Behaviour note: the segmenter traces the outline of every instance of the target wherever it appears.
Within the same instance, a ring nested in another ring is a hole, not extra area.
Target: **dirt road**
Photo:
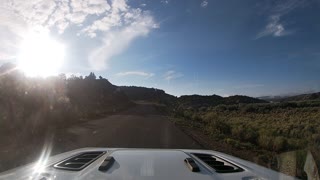
[[[202,147],[198,144],[180,130],[166,117],[160,114],[153,105],[144,104],[142,105],[138,105],[124,112],[104,118],[90,121],[68,128],[67,131],[66,138],[59,137],[58,141],[55,145],[56,151],[62,151],[84,147],[118,147],[141,148],[189,148],[198,149]]]
[[[19,141],[17,139],[0,146],[0,172],[35,161],[39,158],[43,149],[49,148],[51,151],[51,155],[57,154],[78,148],[89,147],[116,147],[139,148],[181,148],[198,149],[202,147],[184,133],[171,122],[170,122],[168,118],[159,112],[155,106],[151,104],[139,104],[126,111],[100,119],[86,121],[69,127],[63,128],[47,136],[43,136],[38,138]]]

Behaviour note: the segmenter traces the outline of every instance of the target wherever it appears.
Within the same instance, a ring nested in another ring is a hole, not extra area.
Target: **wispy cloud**
[[[256,35],[255,39],[257,39],[261,38],[265,36],[271,35],[275,37],[279,37],[289,35],[294,33],[294,31],[292,30],[286,30],[283,23],[280,22],[280,16],[278,15],[273,15],[275,16],[270,16],[268,21],[269,21],[264,30],[260,32]]]
[[[3,39],[0,48],[0,58],[6,58],[16,54],[11,50],[17,48],[25,32],[31,29],[45,29],[49,31],[56,31],[61,34],[64,33],[67,28],[71,27],[77,31],[77,35],[82,36],[87,36],[101,41],[101,45],[92,51],[88,56],[89,62],[94,70],[101,70],[107,67],[106,64],[109,59],[114,56],[121,53],[130,45],[132,41],[139,37],[145,36],[153,29],[159,27],[150,12],[142,10],[139,8],[134,8],[128,5],[126,0],[113,0],[111,1],[103,0],[35,0],[31,1],[23,0],[8,0],[0,2],[0,31],[1,37],[5,37],[10,38],[15,37],[16,41]],[[14,45],[14,48],[9,47],[9,42]]]
[[[293,10],[297,8],[302,7],[308,4],[308,0],[283,0],[281,1],[276,1],[276,3],[274,7],[273,7],[271,11],[274,13],[278,14],[282,16],[289,13]]]
[[[139,18],[130,24],[126,26],[116,30],[106,31],[102,40],[102,45],[94,50],[89,54],[89,62],[91,66],[96,70],[101,70],[106,68],[106,62],[114,56],[119,54],[123,52],[131,43],[134,40],[138,37],[146,36],[154,26],[152,17],[148,16],[139,16]]]
[[[89,58],[89,62],[92,67],[96,70],[101,70],[106,68],[106,62],[114,56],[121,53],[130,45],[132,41],[139,37],[148,35],[151,30],[158,27],[150,13],[143,11],[139,8],[135,9],[129,7],[126,3],[126,1],[118,0],[120,1],[113,1],[112,7],[112,11],[108,15],[101,19],[95,21],[89,26],[82,30],[82,32],[86,33],[93,38],[97,36],[96,32],[103,32],[102,45],[90,53]]]
[[[268,22],[264,29],[257,34],[255,38],[256,39],[258,39],[267,36],[280,37],[288,35],[294,34],[295,30],[289,30],[287,26],[286,28],[286,23],[283,19],[282,17],[297,8],[305,6],[307,2],[306,0],[286,0],[282,1],[277,1],[275,5],[268,11],[269,15],[268,16]]]
[[[170,80],[179,78],[185,76],[183,74],[172,70],[165,72],[163,77],[164,77],[165,80],[170,81]]]
[[[120,77],[127,76],[141,76],[146,77],[150,78],[148,77],[153,77],[154,75],[154,73],[149,73],[141,71],[129,71],[125,72],[120,72],[114,75],[118,76],[122,76]]]
[[[166,5],[170,3],[170,0],[161,0],[161,3]]]
[[[201,7],[206,8],[208,5],[208,0],[203,0],[200,5]]]

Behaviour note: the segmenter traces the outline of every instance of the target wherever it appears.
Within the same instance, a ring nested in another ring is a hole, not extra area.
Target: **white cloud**
[[[112,57],[121,53],[129,46],[132,41],[141,36],[145,36],[149,33],[151,29],[158,27],[150,13],[142,10],[138,8],[132,8],[126,4],[126,1],[122,0],[112,1],[110,12],[109,10],[104,17],[95,21],[90,25],[83,29],[82,32],[86,34],[92,38],[96,37],[98,32],[102,32],[104,34],[102,40],[102,45],[91,52],[89,56],[89,62],[92,68],[96,70],[101,70],[107,68],[106,62]]]
[[[203,0],[205,1],[201,1],[203,2],[199,5],[202,5],[200,6],[204,8],[208,6],[208,0]]]
[[[69,21],[75,24],[80,24],[84,22],[88,14],[87,14],[83,12],[75,12],[73,13],[67,14],[67,16],[66,16]]]
[[[149,77],[153,77],[154,75],[154,73],[149,73],[141,71],[129,71],[125,72],[120,72],[114,75],[119,76],[138,76]]]
[[[308,4],[308,0],[283,0],[281,1],[276,1],[274,6],[270,9],[268,18],[268,22],[264,29],[256,35],[255,39],[258,39],[270,35],[274,37],[280,37],[293,34],[295,32],[292,30],[288,30],[287,26],[286,28],[285,25],[285,21],[281,20],[283,16],[300,7],[302,7]]]
[[[55,11],[51,14],[49,19],[48,20],[46,25],[48,28],[53,27],[55,27],[60,34],[64,32],[67,27],[69,27],[71,20],[69,20],[71,15],[72,17],[73,15],[73,13],[71,13],[71,8],[69,5],[69,0],[63,0],[58,3],[57,4]]]
[[[183,74],[172,70],[165,72],[163,77],[164,77],[165,80],[170,81],[170,80],[179,78],[185,76]]]
[[[85,14],[96,14],[98,15],[103,13],[111,8],[107,1],[105,0],[71,0],[71,5],[73,12],[81,12]]]
[[[284,26],[280,21],[280,17],[279,15],[275,15],[270,17],[269,22],[266,26],[264,30],[257,34],[255,39],[258,39],[265,36],[271,35],[275,37],[279,37],[289,35],[293,33],[293,31],[286,30]]]
[[[34,0],[30,1],[24,0],[13,0],[9,1],[6,2],[8,2],[5,6],[5,8],[12,10],[12,13],[17,15],[21,17],[28,25],[36,26],[40,26],[43,24],[45,24],[49,17],[55,9],[57,5],[55,1],[53,0]]]
[[[23,37],[24,31],[27,27],[28,25],[18,16],[8,9],[3,8],[3,10],[0,5],[0,35],[1,39],[0,48],[0,60],[6,60],[15,58],[17,49]]]
[[[60,33],[64,33],[67,28],[71,26],[76,26],[78,30],[77,35],[84,35],[93,38],[102,35],[96,40],[101,40],[101,46],[96,48],[88,55],[89,63],[95,70],[101,70],[107,67],[106,62],[113,56],[121,53],[129,46],[132,41],[141,36],[145,36],[154,28],[160,27],[154,20],[152,16],[148,11],[144,11],[138,8],[133,8],[128,5],[126,0],[113,0],[109,1],[105,0],[28,0],[4,0],[0,2],[0,34],[4,35],[0,47],[1,59],[11,58],[16,52],[17,46],[23,37],[23,34],[27,31],[37,29],[45,29],[49,31],[57,30]]]
[[[89,62],[92,68],[96,70],[101,70],[106,68],[106,62],[112,57],[121,53],[129,46],[132,41],[138,37],[142,36],[146,36],[150,31],[153,28],[154,24],[152,17],[147,15],[141,15],[136,19],[128,25],[116,30],[111,30],[106,33],[105,34],[102,45],[93,51],[89,56]],[[93,31],[91,35],[95,36],[96,35]]]

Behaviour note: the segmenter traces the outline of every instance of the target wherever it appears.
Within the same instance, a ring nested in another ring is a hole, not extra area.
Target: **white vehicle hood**
[[[188,180],[231,179],[241,179],[245,180],[256,179],[296,179],[294,178],[241,159],[215,151],[203,150],[169,149],[135,149],[113,148],[85,148],[68,152],[44,159],[41,159],[37,162],[18,168],[5,172],[0,174],[0,179],[37,179],[41,180],[60,179],[83,179],[124,180],[142,180],[146,179],[158,180],[162,179],[171,180],[175,180],[179,179]],[[106,153],[101,156],[92,162],[82,170],[77,171],[73,171],[55,168],[55,164],[81,153],[94,151],[102,151]],[[242,169],[241,172],[220,173],[196,157],[192,155],[194,153],[203,153],[213,155],[233,164]],[[98,169],[107,157],[113,157],[114,162],[107,171],[102,171]],[[192,158],[199,168],[199,172],[192,172],[188,167],[184,161],[187,158]]]

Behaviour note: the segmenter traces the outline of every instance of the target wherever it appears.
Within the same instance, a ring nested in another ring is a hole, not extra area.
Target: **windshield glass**
[[[0,172],[36,161],[44,153],[49,156],[84,147],[166,148],[207,149],[222,152],[292,176],[307,179],[309,174],[320,167],[320,27],[320,0],[248,0],[244,1],[192,0],[25,0],[1,0],[0,8]]]

